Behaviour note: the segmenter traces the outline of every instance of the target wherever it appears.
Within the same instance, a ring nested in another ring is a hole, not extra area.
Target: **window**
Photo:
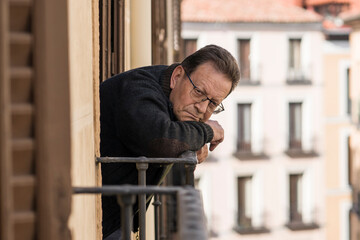
[[[186,57],[190,55],[196,51],[197,49],[197,39],[184,39],[184,49],[183,47],[184,51],[184,57]]]
[[[253,234],[266,233],[270,232],[264,225],[264,216],[261,212],[261,205],[256,205],[253,203],[259,203],[259,197],[258,192],[255,192],[256,187],[255,180],[253,176],[242,176],[237,178],[238,195],[237,198],[237,221],[234,230],[241,234]],[[262,217],[259,218],[260,214]]]
[[[346,88],[345,92],[346,96],[346,110],[348,115],[351,115],[351,105],[350,88],[350,68],[347,68],[346,71]]]
[[[302,222],[302,196],[303,192],[302,185],[302,174],[291,174],[289,178],[289,182],[290,190],[289,188],[290,212],[290,223],[298,222]]]
[[[251,152],[251,104],[238,104],[238,130],[237,151],[239,152]]]
[[[354,180],[353,173],[353,163],[351,147],[351,139],[349,135],[346,139],[347,150],[346,155],[347,153],[348,171],[348,184],[351,186],[353,186],[354,183],[353,178]]]
[[[302,148],[302,144],[301,140],[302,136],[302,103],[290,103],[289,106],[289,150],[301,150]]]
[[[303,75],[301,67],[301,39],[290,39],[289,42],[289,60],[288,62],[289,66],[288,78],[288,82],[295,81],[303,80]]]
[[[249,82],[251,79],[250,59],[250,40],[248,39],[239,39],[238,42],[238,54],[239,58],[238,62],[239,62],[241,78],[240,79],[241,82]]]
[[[305,199],[303,195],[310,194],[304,191],[310,191],[309,180],[305,185],[305,178],[303,173],[289,174],[289,221],[286,225],[289,229],[294,230],[307,230],[319,228],[319,225],[315,221],[315,217],[316,211],[311,207],[309,201]]]
[[[238,207],[237,212],[238,210],[237,221],[238,225],[242,228],[249,228],[253,225],[251,224],[252,206],[252,177],[250,176],[248,177],[239,177],[238,180]]]

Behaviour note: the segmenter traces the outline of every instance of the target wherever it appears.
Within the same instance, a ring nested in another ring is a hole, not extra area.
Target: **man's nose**
[[[209,103],[208,100],[204,100],[206,101],[203,101],[195,103],[195,106],[199,113],[206,113],[207,109]]]

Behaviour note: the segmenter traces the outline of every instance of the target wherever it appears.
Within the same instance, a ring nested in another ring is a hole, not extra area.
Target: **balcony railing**
[[[312,83],[310,77],[305,73],[310,72],[303,69],[289,68],[287,74],[287,79],[286,81],[288,85],[311,85]]]
[[[155,239],[180,239],[202,239],[207,239],[207,235],[205,223],[204,211],[199,191],[193,189],[194,177],[194,170],[197,163],[196,153],[192,152],[186,152],[178,158],[152,158],[140,157],[136,158],[124,157],[105,157],[97,158],[97,162],[104,164],[117,162],[126,163],[132,163],[136,164],[138,171],[138,186],[130,185],[109,186],[95,187],[74,187],[74,193],[79,194],[93,194],[116,195],[118,202],[122,209],[121,224],[122,240],[131,240],[132,218],[132,209],[137,195],[139,199],[139,240],[146,240],[146,195],[154,195],[155,225]],[[186,173],[186,186],[168,186],[164,187],[160,186],[146,186],[146,171],[150,163],[164,164],[169,168],[175,163],[180,163],[185,165]],[[177,233],[172,236],[166,236],[166,232],[161,229],[163,218],[159,213],[162,208],[166,208],[166,205],[162,205],[159,196],[164,195],[176,196],[177,208],[177,214],[176,218],[177,228]]]

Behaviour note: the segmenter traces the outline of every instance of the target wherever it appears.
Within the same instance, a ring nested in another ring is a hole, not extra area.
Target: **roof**
[[[320,5],[324,4],[337,3],[349,3],[349,4],[353,2],[353,0],[306,0],[306,4],[309,5]]]
[[[306,10],[300,7],[288,4],[284,1],[272,0],[182,0],[181,9],[181,19],[185,22],[259,22],[282,23],[298,23],[317,22],[321,22],[322,18],[321,16],[314,12]]]

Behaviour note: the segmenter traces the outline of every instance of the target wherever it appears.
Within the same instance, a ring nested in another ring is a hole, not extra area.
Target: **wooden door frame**
[[[37,233],[38,239],[67,240],[72,238],[68,226],[68,219],[70,215],[72,190],[71,185],[71,153],[70,96],[69,47],[68,37],[69,33],[68,24],[68,5],[67,1],[48,0],[37,0],[34,5],[34,23],[35,49],[34,54],[35,76],[35,91],[36,121],[35,125],[36,133],[36,159],[37,191]]]

